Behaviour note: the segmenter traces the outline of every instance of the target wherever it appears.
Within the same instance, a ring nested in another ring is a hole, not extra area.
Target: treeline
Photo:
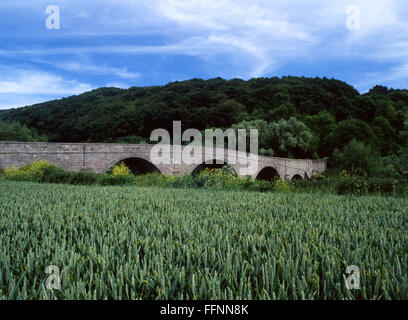
[[[153,129],[162,128],[172,131],[172,121],[181,119],[183,129],[194,128],[201,130],[208,128],[258,128],[260,132],[260,146],[262,153],[276,156],[302,158],[329,158],[332,166],[345,167],[349,170],[362,174],[377,174],[385,168],[402,176],[407,170],[408,156],[408,91],[376,86],[363,96],[351,86],[341,81],[324,78],[275,77],[271,78],[258,78],[245,81],[238,79],[226,80],[219,78],[208,80],[194,79],[187,81],[171,83],[165,86],[135,87],[128,89],[102,88],[76,96],[17,109],[6,110],[0,113],[0,120],[17,121],[47,137],[50,142],[124,142],[135,143],[147,141]],[[361,163],[344,164],[351,154]]]
[[[0,141],[29,141],[33,142],[40,141],[49,141],[45,135],[39,135],[36,129],[30,128],[15,121],[9,122],[0,121]]]

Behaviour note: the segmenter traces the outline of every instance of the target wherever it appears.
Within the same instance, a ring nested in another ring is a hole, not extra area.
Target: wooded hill
[[[197,79],[170,83],[164,86],[134,87],[128,89],[108,88],[101,88],[79,95],[16,109],[4,110],[0,112],[0,120],[9,122],[16,121],[37,131],[39,135],[45,135],[51,142],[127,142],[136,143],[143,140],[148,141],[151,131],[158,128],[164,128],[171,132],[173,120],[182,120],[183,129],[194,128],[201,130],[206,128],[255,127],[260,128],[260,145],[263,153],[277,156],[321,158],[331,156],[335,149],[343,150],[353,139],[381,157],[397,155],[406,147],[406,133],[408,128],[404,127],[404,120],[408,120],[408,90],[395,90],[380,86],[375,87],[365,94],[361,94],[351,86],[339,80],[323,78],[287,77],[275,78],[257,78],[246,81],[238,79],[226,80],[219,78],[207,80]]]

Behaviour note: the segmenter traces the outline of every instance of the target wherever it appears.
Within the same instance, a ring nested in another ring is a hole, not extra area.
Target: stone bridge
[[[243,168],[249,164],[241,164],[241,159],[247,159],[250,154],[238,152],[235,163],[228,160],[228,150],[198,147],[195,152],[198,158],[202,160],[195,164],[184,164],[180,156],[187,146],[178,146],[181,153],[175,151],[174,146],[167,146],[169,151],[163,151],[161,155],[167,152],[171,160],[170,164],[160,163],[151,156],[154,145],[144,144],[75,143],[22,142],[0,141],[0,169],[23,166],[32,162],[43,159],[56,165],[66,170],[75,171],[84,170],[97,173],[107,172],[114,165],[123,161],[136,173],[142,173],[156,171],[166,174],[180,175],[192,173],[206,167],[220,167],[223,163],[231,165],[238,174],[242,176]],[[268,180],[278,176],[283,180],[306,179],[326,171],[326,160],[292,159],[278,158],[274,157],[258,156],[256,170],[248,174],[255,179],[263,179]],[[212,151],[210,158],[205,156],[206,152],[211,152],[207,149]],[[215,162],[206,161],[211,158]],[[219,157],[224,153],[224,158]],[[215,163],[217,159],[219,163]]]

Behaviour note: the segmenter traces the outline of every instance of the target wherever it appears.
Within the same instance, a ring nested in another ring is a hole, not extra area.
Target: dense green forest
[[[181,120],[183,129],[194,128],[201,130],[208,128],[258,128],[261,153],[269,155],[300,158],[329,158],[331,166],[343,167],[354,173],[380,175],[406,175],[408,158],[408,90],[396,90],[377,85],[365,94],[361,94],[351,86],[339,80],[323,78],[287,77],[257,78],[246,81],[238,79],[226,80],[219,78],[207,80],[197,79],[170,83],[164,86],[134,87],[127,89],[101,88],[79,95],[22,108],[0,111],[0,120],[7,122],[16,121],[33,130],[35,134],[54,142],[123,142],[135,143],[149,140],[150,133],[156,128],[165,128],[171,132],[173,120]],[[5,140],[0,133],[0,140]]]

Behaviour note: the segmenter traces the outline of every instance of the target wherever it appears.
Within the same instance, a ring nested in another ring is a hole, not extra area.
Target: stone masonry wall
[[[75,171],[84,170],[99,173],[107,172],[108,168],[122,160],[129,158],[140,158],[150,162],[150,152],[153,145],[110,144],[102,143],[58,143],[36,142],[16,142],[0,141],[0,169],[23,166],[32,162],[43,159],[48,161],[66,170]],[[315,174],[319,174],[325,171],[327,165],[325,160],[312,160],[292,159],[258,156],[258,170],[253,176],[254,179],[262,169],[266,167],[272,167],[276,169],[283,180],[292,179],[295,175],[299,175],[303,178],[309,178]],[[161,164],[155,165],[161,172],[167,174],[181,175],[190,173],[195,169],[197,165],[177,164]],[[238,163],[231,166],[238,172],[242,166]],[[204,162],[205,149],[201,149],[201,156]],[[223,150],[225,159],[227,159],[227,151]],[[247,154],[240,154],[239,157],[245,157]],[[170,155],[172,159],[172,149]]]

